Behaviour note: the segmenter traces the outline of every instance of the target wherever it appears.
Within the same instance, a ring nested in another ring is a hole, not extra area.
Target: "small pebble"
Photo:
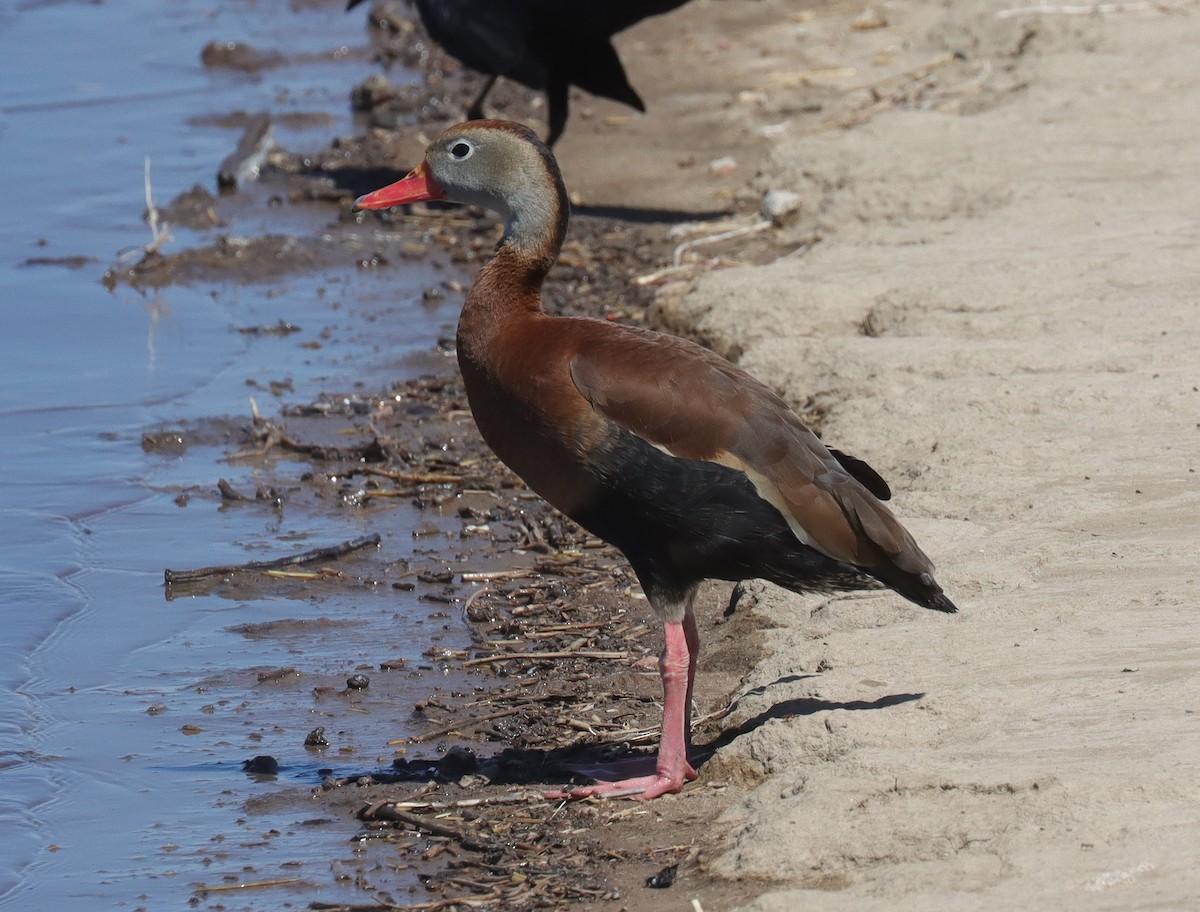
[[[242,766],[243,770],[249,773],[273,775],[277,773],[279,768],[278,760],[270,755],[260,755],[244,761]]]
[[[801,209],[802,197],[798,192],[780,189],[772,189],[765,194],[762,201],[761,212],[763,218],[770,221],[778,227],[787,221]]]
[[[738,166],[736,159],[731,156],[724,156],[713,160],[709,162],[708,170],[713,174],[719,176],[726,176],[735,172]]]
[[[439,774],[447,780],[456,780],[478,769],[478,761],[473,751],[468,748],[456,745],[450,748],[438,762]]]
[[[323,747],[328,746],[329,742],[325,737],[325,728],[322,726],[318,726],[308,733],[304,741],[305,747]]]
[[[888,21],[885,13],[879,7],[869,7],[858,15],[851,24],[852,29],[860,31],[873,30],[887,27]]]
[[[655,874],[647,878],[646,883],[647,887],[658,889],[663,889],[671,887],[675,883],[678,865],[674,864],[666,867]]]

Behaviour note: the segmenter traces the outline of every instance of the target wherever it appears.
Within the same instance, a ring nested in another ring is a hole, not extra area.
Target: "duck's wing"
[[[881,572],[887,563],[906,574],[930,573],[932,564],[875,493],[890,493],[881,477],[862,461],[830,451],[776,394],[741,370],[700,346],[674,337],[633,330],[614,332],[611,325],[583,340],[568,365],[574,386],[596,413],[675,457],[718,463],[745,473],[759,494],[780,511],[800,541],[837,560]]]

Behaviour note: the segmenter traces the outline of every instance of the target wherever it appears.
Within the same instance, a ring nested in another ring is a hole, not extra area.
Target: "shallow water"
[[[178,491],[226,477],[241,490],[254,490],[254,472],[223,462],[219,448],[194,447],[176,456],[142,452],[141,435],[149,428],[214,415],[248,415],[250,394],[271,414],[271,394],[246,383],[288,380],[288,401],[304,402],[322,389],[377,388],[406,371],[405,354],[426,351],[453,314],[427,309],[418,300],[427,272],[323,270],[270,285],[169,287],[145,297],[124,286],[109,294],[99,279],[118,254],[150,240],[143,217],[143,159],[149,155],[159,205],[196,183],[213,188],[216,167],[237,142],[238,131],[200,125],[236,110],[328,113],[302,130],[276,126],[278,141],[292,149],[319,148],[350,127],[346,92],[371,70],[361,15],[345,15],[342,2],[136,0],[102,3],[33,0],[0,5],[0,153],[6,184],[0,236],[0,431],[6,467],[0,495],[0,907],[18,909],[178,908],[200,883],[298,877],[309,883],[331,881],[329,854],[348,851],[344,838],[296,835],[295,822],[243,818],[245,799],[286,782],[317,784],[317,768],[338,763],[303,753],[295,734],[321,722],[312,695],[313,675],[340,682],[361,661],[379,658],[379,629],[404,630],[388,655],[417,657],[443,623],[404,593],[329,590],[309,597],[163,599],[162,570],[276,556],[381,530],[398,559],[412,546],[410,520],[394,510],[386,520],[255,508],[222,509],[209,499],[176,505]],[[308,57],[257,73],[204,70],[199,49],[212,39],[246,41],[257,48]],[[339,731],[334,743],[377,745],[403,734],[404,713],[378,696],[362,698],[362,728]],[[325,617],[352,621],[261,637],[230,629],[248,623]],[[284,763],[279,780],[263,782],[240,771],[241,759],[271,753]],[[304,664],[305,683],[259,684],[253,669]],[[263,223],[234,225],[237,234],[306,230],[264,208]],[[247,335],[236,330],[283,320],[303,329],[293,336]],[[285,898],[270,892],[227,900],[237,907],[278,908]],[[76,265],[30,265],[30,258],[84,258]],[[172,250],[197,241],[189,232],[173,229]],[[386,693],[403,694],[400,679]]]

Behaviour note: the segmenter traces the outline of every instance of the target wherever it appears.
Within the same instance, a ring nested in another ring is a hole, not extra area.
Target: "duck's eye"
[[[457,160],[467,159],[473,151],[473,146],[469,143],[465,141],[458,141],[449,149],[451,156]]]

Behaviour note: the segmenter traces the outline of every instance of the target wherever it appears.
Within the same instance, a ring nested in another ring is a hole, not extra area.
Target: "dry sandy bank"
[[[703,771],[746,787],[704,842],[703,865],[728,878],[772,878],[781,884],[743,907],[758,912],[829,909],[1186,908],[1200,896],[1200,474],[1200,67],[1200,5],[1127,3],[1104,15],[1060,7],[1015,12],[1006,2],[841,4],[808,12],[781,0],[699,2],[627,33],[624,48],[652,114],[602,125],[622,111],[597,103],[571,126],[559,152],[572,187],[588,202],[636,199],[648,205],[750,211],[763,189],[780,186],[802,194],[796,222],[714,248],[726,262],[687,271],[659,297],[662,321],[689,329],[820,418],[826,439],[870,462],[894,483],[896,509],[934,559],[961,615],[933,617],[887,594],[821,601],[758,588],[752,609],[771,616],[773,649],[751,676],[734,721],[774,710],[777,717],[726,747]],[[728,153],[739,159],[734,174],[711,174],[707,162]]]

